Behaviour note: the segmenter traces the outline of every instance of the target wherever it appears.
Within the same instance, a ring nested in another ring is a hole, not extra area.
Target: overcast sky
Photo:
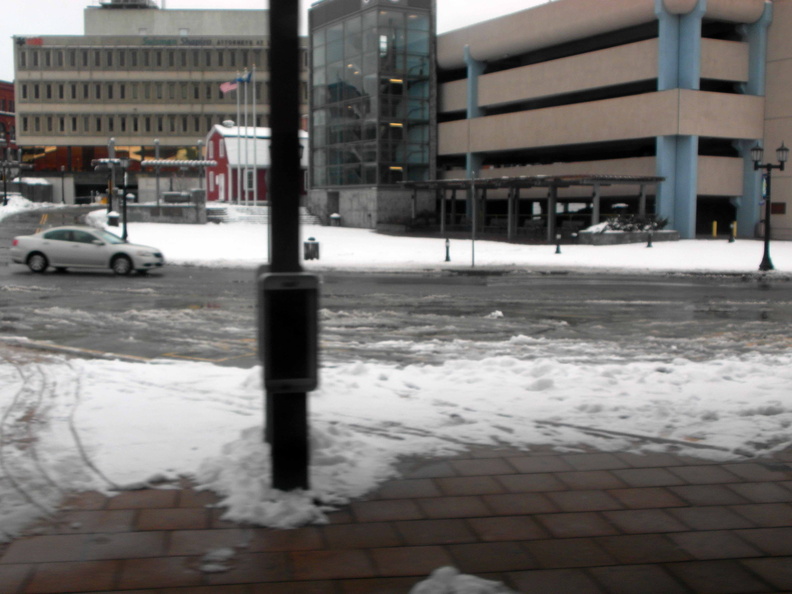
[[[14,77],[12,43],[10,38],[14,35],[83,35],[83,9],[90,5],[98,5],[97,0],[4,0],[0,28],[0,80],[12,81]],[[438,10],[438,31],[443,32],[483,20],[547,2],[549,0],[437,0]],[[268,7],[268,0],[165,0],[168,9],[253,9]],[[307,8],[313,0],[300,0],[301,4]]]

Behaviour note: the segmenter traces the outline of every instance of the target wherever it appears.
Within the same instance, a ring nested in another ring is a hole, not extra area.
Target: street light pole
[[[774,269],[770,254],[771,220],[772,211],[771,186],[772,170],[777,169],[782,172],[785,168],[785,164],[789,156],[789,147],[788,149],[782,141],[782,145],[777,149],[776,153],[778,164],[766,163],[762,163],[763,153],[763,148],[758,144],[751,149],[751,154],[754,165],[754,170],[758,170],[763,169],[766,174],[766,190],[764,198],[765,204],[764,235],[764,248],[763,257],[759,267],[759,271],[768,271]]]

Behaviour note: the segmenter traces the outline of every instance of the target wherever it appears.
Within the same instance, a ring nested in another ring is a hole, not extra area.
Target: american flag
[[[220,85],[220,91],[225,94],[238,88],[238,84],[237,80],[233,80],[235,81],[225,82]]]

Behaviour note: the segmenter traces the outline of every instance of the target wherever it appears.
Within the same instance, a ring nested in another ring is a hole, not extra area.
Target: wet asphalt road
[[[706,358],[757,351],[772,352],[792,348],[792,281],[782,279],[766,282],[752,276],[636,276],[585,274],[541,274],[523,270],[505,274],[391,274],[329,273],[321,276],[321,345],[324,364],[373,358],[398,363],[439,363],[463,350],[471,358],[499,355],[526,357],[562,357],[591,360],[671,359],[675,357]],[[245,367],[256,365],[256,284],[254,271],[172,266],[145,276],[117,277],[108,272],[77,272],[33,274],[25,267],[9,263],[7,247],[13,235],[30,232],[31,216],[22,221],[0,222],[0,337],[20,337],[93,352],[117,354],[146,360],[160,358],[193,360]]]

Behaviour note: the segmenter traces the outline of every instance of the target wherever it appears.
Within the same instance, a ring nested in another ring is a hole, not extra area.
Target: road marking
[[[20,347],[47,351],[51,352],[103,358],[106,359],[118,359],[135,362],[150,362],[152,358],[114,353],[78,347],[73,347],[51,343],[44,341],[39,341],[24,339],[8,338],[2,337],[0,341],[9,344]]]
[[[41,215],[38,225],[39,225],[36,230],[35,233],[40,233],[42,230],[44,225],[47,223],[48,219],[48,213],[45,213]]]
[[[165,357],[195,361],[219,363],[252,356],[258,356],[256,347],[250,347],[250,343],[255,343],[257,339],[242,339],[232,341],[218,342],[211,345],[214,349],[226,354],[229,356],[218,356],[214,357],[202,356],[198,356],[188,353],[171,352],[160,355]]]

